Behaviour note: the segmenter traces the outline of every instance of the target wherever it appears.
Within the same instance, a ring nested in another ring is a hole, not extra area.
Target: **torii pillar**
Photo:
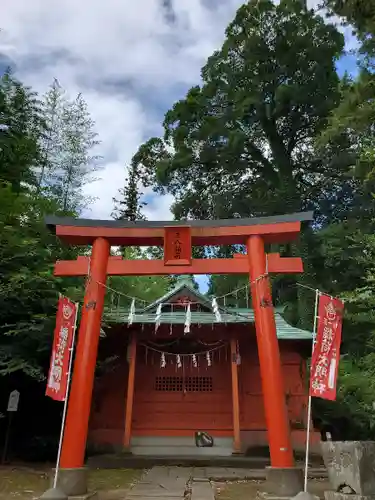
[[[267,468],[267,485],[269,493],[280,496],[293,496],[303,489],[302,470],[295,468],[285,396],[282,371],[269,278],[270,273],[298,273],[303,271],[301,258],[282,257],[278,254],[265,254],[265,244],[293,241],[298,237],[302,222],[312,220],[312,212],[280,216],[216,221],[157,222],[99,221],[81,219],[48,217],[46,223],[61,240],[74,245],[92,245],[92,258],[80,257],[75,261],[60,261],[55,264],[55,276],[86,276],[89,272],[79,333],[61,456],[60,488],[68,495],[84,495],[87,491],[87,475],[84,462],[94,376],[105,293],[105,283],[108,275],[224,274],[249,274],[256,329],[259,358],[271,461],[271,467]],[[110,245],[133,246],[164,245],[164,260],[124,260],[118,257],[109,257]],[[220,245],[246,244],[248,255],[229,259],[192,259],[192,245]]]
[[[101,237],[95,239],[92,245],[92,253],[89,262],[87,281],[75,356],[72,380],[69,397],[68,408],[60,461],[61,471],[59,485],[66,495],[71,496],[83,495],[87,493],[87,471],[84,467],[85,455],[89,421],[100,331],[105,295],[105,285],[107,277],[107,268],[110,250],[109,241]]]
[[[268,493],[282,497],[292,497],[302,491],[302,469],[295,468],[289,421],[285,397],[284,380],[280,355],[270,283],[268,271],[267,256],[264,249],[264,242],[260,235],[253,235],[247,241],[251,293],[254,312],[260,370],[271,462],[271,467],[266,468],[266,480]]]

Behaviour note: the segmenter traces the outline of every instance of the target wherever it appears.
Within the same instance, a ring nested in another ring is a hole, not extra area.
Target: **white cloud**
[[[88,217],[109,217],[112,210],[112,199],[125,181],[125,166],[141,143],[151,135],[160,133],[160,125],[164,113],[180,93],[199,80],[199,72],[207,57],[221,43],[224,29],[240,4],[240,0],[217,2],[214,9],[209,9],[203,0],[179,0],[173,4],[173,13],[165,6],[168,2],[157,0],[139,0],[135,2],[90,0],[54,2],[49,0],[19,1],[3,0],[0,5],[0,52],[12,58],[16,65],[19,77],[38,91],[44,92],[55,76],[72,97],[78,92],[82,92],[88,104],[102,142],[97,153],[104,157],[104,170],[99,174],[102,179],[86,187],[86,192],[97,199],[88,213]],[[169,208],[171,197],[152,199],[145,211],[150,218],[166,219],[171,217]],[[174,23],[170,23],[170,15],[174,15]]]
[[[170,209],[173,199],[172,195],[158,196],[152,196],[150,191],[146,190],[145,194],[148,195],[147,199],[149,200],[147,205],[144,207],[143,212],[148,220],[157,220],[159,221],[172,219],[172,215]]]
[[[44,92],[55,76],[71,96],[81,91],[88,103],[102,142],[96,153],[104,157],[104,169],[100,174],[101,180],[86,186],[86,192],[97,199],[88,213],[88,217],[105,218],[110,216],[113,206],[112,199],[125,182],[125,166],[140,144],[151,135],[160,133],[163,114],[191,85],[199,81],[200,68],[214,49],[220,46],[225,28],[242,2],[238,0],[141,0],[132,3],[121,0],[66,0],[59,2],[48,0],[1,0],[0,5],[0,52],[15,61],[19,77],[38,91]],[[148,217],[154,219],[167,219],[171,217],[169,208],[172,197],[152,198],[145,211]]]

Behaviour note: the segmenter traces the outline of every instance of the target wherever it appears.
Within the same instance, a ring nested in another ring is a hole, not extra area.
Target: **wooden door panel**
[[[222,361],[210,367],[200,367],[199,369],[189,365],[179,369],[172,365],[168,365],[164,368],[154,365],[141,364],[137,366],[133,420],[133,430],[201,430],[232,429],[231,379],[230,366],[229,362]]]

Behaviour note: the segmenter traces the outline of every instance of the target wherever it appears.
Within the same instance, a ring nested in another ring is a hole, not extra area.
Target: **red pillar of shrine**
[[[266,255],[262,236],[255,235],[248,238],[247,251],[249,262],[252,300],[254,311],[258,350],[266,421],[267,425],[271,463],[271,467],[280,468],[294,467],[294,462],[289,423],[286,404],[282,370],[272,299],[270,283],[267,273]]]
[[[95,371],[102,315],[104,304],[106,275],[107,277],[107,267],[110,251],[110,245],[108,241],[102,238],[98,238],[93,242],[90,264],[90,274],[86,289],[78,338],[66,421],[63,442],[60,465],[62,469],[74,469],[83,468],[85,453]],[[73,492],[69,494],[80,494]]]

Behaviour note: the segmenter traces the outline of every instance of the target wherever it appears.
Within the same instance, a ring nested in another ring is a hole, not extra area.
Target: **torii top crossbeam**
[[[300,232],[302,222],[312,220],[312,211],[293,214],[269,217],[204,221],[199,220],[187,221],[167,221],[163,222],[147,221],[118,221],[47,217],[47,226],[65,243],[76,245],[85,245],[92,244],[99,239],[105,239],[109,245],[136,246],[164,246],[164,260],[127,260],[118,255],[109,257],[107,267],[107,275],[152,275],[175,274],[245,274],[249,271],[247,261],[243,259],[192,259],[192,246],[241,244],[246,245],[251,236],[259,236],[264,243],[283,243],[295,240]],[[297,273],[303,270],[302,260],[298,257],[286,257],[280,258],[279,254],[267,254],[267,268],[270,273]],[[82,276],[87,274],[89,258],[83,256],[74,261],[58,261],[55,266],[55,276]],[[234,257],[245,257],[239,254]]]
[[[302,212],[291,214],[266,217],[213,220],[167,221],[136,221],[79,219],[49,216],[46,219],[46,225],[63,241],[70,244],[79,245],[92,244],[95,239],[101,237],[107,239],[111,245],[134,246],[159,246],[163,245],[166,228],[186,227],[191,228],[191,242],[193,246],[216,245],[246,244],[247,238],[252,235],[260,235],[266,243],[282,243],[296,239],[300,231],[301,223],[311,221],[313,217],[313,212]]]

